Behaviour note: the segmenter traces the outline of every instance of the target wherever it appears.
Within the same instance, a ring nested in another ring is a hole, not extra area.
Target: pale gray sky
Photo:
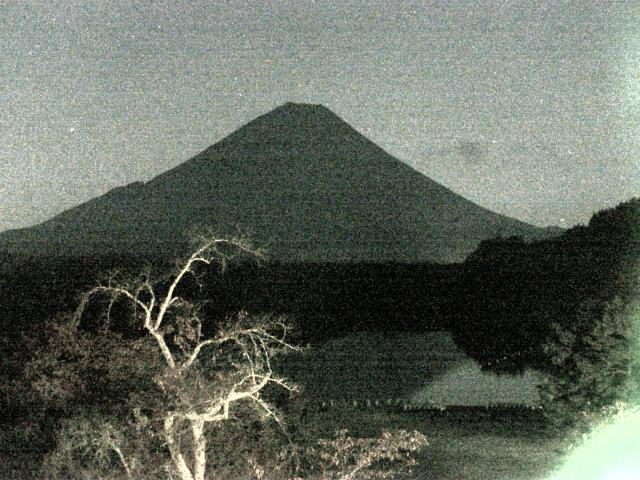
[[[278,2],[130,1],[60,1],[0,2],[0,230],[31,225],[122,184],[150,178],[181,163],[251,119],[287,101],[324,104],[393,155],[473,201],[498,212],[539,225],[570,225],[587,221],[592,213],[640,194],[640,2],[524,1],[515,2],[283,1]]]

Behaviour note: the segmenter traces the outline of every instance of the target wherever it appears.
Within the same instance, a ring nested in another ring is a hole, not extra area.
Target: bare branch
[[[229,258],[221,253],[218,248],[219,245],[226,244],[253,255],[258,255],[259,251],[251,246],[246,240],[230,238],[219,238],[211,237],[203,240],[201,244],[182,266],[173,281],[170,285],[164,300],[160,305],[160,309],[155,320],[154,327],[157,331],[161,325],[167,310],[176,297],[174,297],[175,290],[186,274],[193,273],[194,266],[200,263],[207,265],[211,263],[213,257],[218,256],[223,261]]]
[[[174,425],[176,418],[175,414],[168,414],[164,422],[164,434],[167,445],[175,467],[182,480],[194,480],[193,474],[187,465],[179,446],[175,438]]]
[[[95,287],[83,295],[80,303],[73,316],[73,326],[77,328],[80,323],[82,315],[92,296],[101,293],[105,293],[111,295],[113,301],[119,296],[123,296],[142,308],[148,318],[151,314],[149,307],[139,300],[139,299],[124,288],[107,285],[101,285],[96,287]]]
[[[171,369],[175,369],[176,365],[175,361],[171,352],[165,340],[163,335],[154,330],[149,328],[148,330],[150,334],[154,337],[164,358],[168,365]]]
[[[225,342],[230,340],[227,338],[222,339],[211,339],[203,341],[198,343],[191,353],[187,359],[181,366],[182,369],[186,369],[190,367],[197,358],[200,352],[205,346],[212,345],[218,345]]]
[[[292,391],[297,388],[287,383],[285,379],[274,376],[270,359],[281,350],[299,350],[286,339],[290,329],[283,319],[265,317],[253,318],[241,311],[236,318],[225,323],[213,338],[203,338],[199,307],[178,295],[178,290],[185,277],[190,274],[197,278],[197,266],[219,262],[223,266],[239,253],[248,253],[257,258],[264,255],[245,238],[220,238],[209,234],[198,237],[199,245],[188,258],[178,265],[175,276],[152,280],[148,271],[131,282],[116,281],[116,275],[112,274],[104,282],[90,290],[83,296],[74,316],[73,326],[77,327],[88,302],[96,295],[108,295],[107,324],[114,304],[120,296],[133,304],[135,318],[143,317],[143,327],[153,338],[165,361],[165,366],[156,379],[158,385],[167,398],[162,400],[170,411],[162,413],[163,433],[175,472],[181,480],[203,480],[205,476],[206,454],[204,430],[207,423],[220,422],[229,419],[230,411],[236,402],[252,402],[269,417],[279,421],[276,409],[260,396],[261,391],[270,383]],[[205,348],[213,350],[215,366],[221,367],[217,375],[206,375],[198,360]],[[181,444],[181,438],[191,432],[191,442]],[[167,293],[160,294],[157,288],[161,281]],[[123,455],[119,456],[128,471]],[[219,358],[227,354],[224,364]],[[182,452],[189,444],[190,452]]]

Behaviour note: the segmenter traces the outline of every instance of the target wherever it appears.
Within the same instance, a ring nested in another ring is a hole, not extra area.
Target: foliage
[[[640,439],[640,408],[636,405],[627,405],[619,403],[609,408],[606,416],[603,421],[594,422],[588,434],[583,434],[579,440],[574,442],[565,459],[556,471],[550,476],[548,480],[600,480],[604,479],[619,480],[632,480],[640,478],[640,456],[638,456],[638,447]]]
[[[624,304],[620,298],[615,298],[610,302],[593,300],[583,303],[576,313],[575,320],[569,327],[553,324],[554,333],[543,347],[553,366],[540,388],[545,414],[552,424],[559,427],[574,426],[587,428],[603,415],[610,414],[609,409],[619,401],[629,401],[637,394],[640,371],[638,359],[638,327],[632,307]]]
[[[132,455],[133,444],[131,436],[125,435],[123,425],[116,426],[112,423],[112,419],[92,412],[87,412],[64,421],[57,438],[57,448],[45,457],[42,468],[42,476],[53,480],[74,479],[91,479],[98,478],[102,479],[131,478],[139,478],[142,463],[140,458]],[[150,452],[148,448],[143,452]]]
[[[106,331],[100,334],[72,330],[67,326],[52,327],[50,351],[43,350],[29,367],[30,371],[39,371],[42,376],[34,375],[34,386],[42,398],[61,409],[63,416],[56,428],[56,448],[46,456],[42,469],[42,477],[54,480],[73,479],[170,478],[174,475],[162,430],[163,408],[166,398],[155,383],[131,381],[125,392],[119,392],[123,405],[106,402],[102,394],[90,395],[96,384],[110,384],[109,379],[93,376],[98,366],[117,384],[127,371],[131,378],[144,379],[149,372],[143,361],[153,348],[141,354],[138,342],[126,341],[115,335],[109,339]],[[385,433],[379,438],[351,438],[342,430],[334,438],[317,440],[313,433],[301,430],[309,427],[293,414],[282,419],[286,431],[273,422],[264,422],[263,413],[250,404],[236,406],[233,416],[227,421],[207,430],[207,466],[218,478],[231,479],[262,478],[267,479],[287,479],[297,477],[312,479],[352,479],[395,478],[412,465],[411,454],[427,442],[421,434],[403,432]],[[134,355],[108,351],[120,341],[124,349],[138,353]],[[187,429],[181,432],[181,443],[184,449],[191,445]],[[47,373],[51,376],[51,386],[45,388]],[[200,393],[184,390],[194,396],[189,403]],[[68,389],[64,388],[68,378],[72,378]],[[154,347],[149,341],[145,346]]]
[[[632,298],[638,285],[637,270],[640,266],[640,197],[595,214],[587,226],[574,226],[555,239],[526,243],[516,238],[501,238],[484,241],[462,266],[464,272],[455,288],[459,299],[453,307],[458,315],[450,326],[456,343],[485,368],[497,371],[515,372],[528,367],[551,372],[555,368],[541,347],[549,336],[557,335],[550,329],[553,322],[570,331],[580,307],[596,297],[598,302],[611,301],[617,295],[626,303]]]
[[[96,333],[85,331],[65,322],[49,324],[45,327],[49,340],[45,345],[35,351],[32,359],[25,368],[25,377],[47,410],[61,413],[67,416],[74,415],[79,410],[99,400],[103,410],[117,409],[135,391],[147,391],[152,388],[153,382],[149,372],[159,369],[161,359],[148,338],[128,339],[117,333],[106,330]]]
[[[427,445],[426,437],[417,431],[409,432],[402,430],[393,432],[385,431],[377,438],[353,438],[347,435],[347,430],[338,430],[333,439],[322,439],[318,441],[316,446],[307,449],[307,456],[315,459],[322,473],[320,478],[328,480],[377,479],[397,478],[404,473],[408,473],[411,466],[416,464],[412,454]]]

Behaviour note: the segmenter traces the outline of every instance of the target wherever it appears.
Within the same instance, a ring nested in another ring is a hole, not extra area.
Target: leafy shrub
[[[544,350],[552,366],[540,390],[545,415],[552,425],[559,428],[574,427],[584,430],[604,415],[608,415],[616,402],[630,400],[637,394],[640,370],[638,359],[639,334],[635,309],[623,303],[618,297],[608,302],[591,300],[583,303],[576,314],[574,322],[569,326],[553,325],[553,333],[544,346]]]
[[[339,430],[332,439],[324,439],[318,440],[317,445],[306,450],[308,457],[317,462],[317,468],[321,470],[320,479],[325,480],[380,479],[397,478],[401,475],[409,473],[412,466],[416,464],[413,454],[427,444],[426,436],[416,431],[410,432],[399,430],[394,432],[384,431],[378,438],[353,438],[347,435],[347,430]]]

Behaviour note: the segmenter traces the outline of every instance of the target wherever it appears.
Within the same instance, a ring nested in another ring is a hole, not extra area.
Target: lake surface
[[[291,355],[281,361],[278,368],[281,373],[303,387],[305,397],[322,401],[378,401],[383,404],[390,400],[420,405],[459,405],[474,406],[502,404],[523,405],[539,405],[539,398],[535,385],[542,380],[538,373],[528,370],[520,375],[498,375],[481,371],[480,366],[457,347],[448,333],[440,331],[425,333],[356,333],[315,346],[304,352]]]

